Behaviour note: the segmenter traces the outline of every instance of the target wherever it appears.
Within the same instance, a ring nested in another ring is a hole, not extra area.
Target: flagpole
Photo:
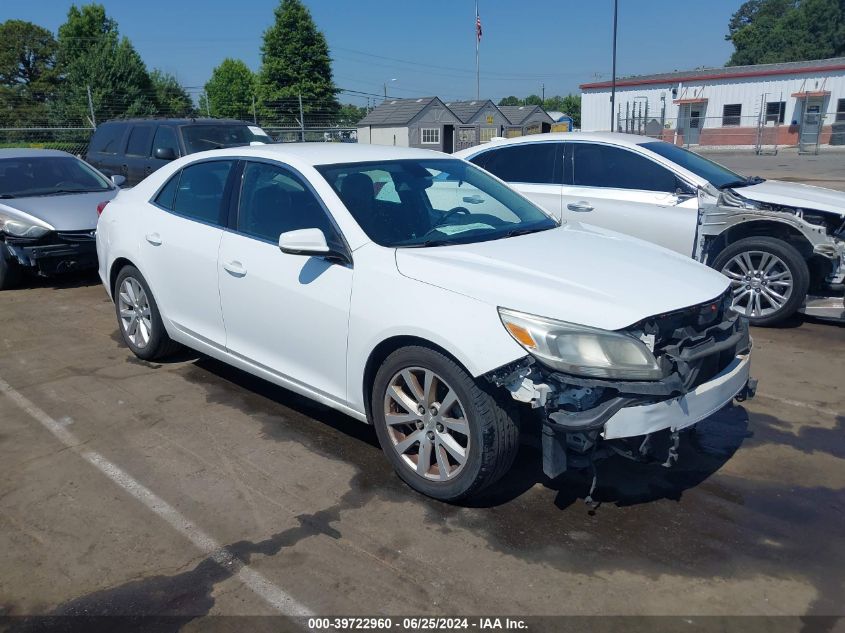
[[[480,100],[480,82],[479,49],[480,39],[478,33],[478,22],[479,18],[478,5],[478,0],[476,0],[475,4],[476,16],[476,62],[476,100]]]

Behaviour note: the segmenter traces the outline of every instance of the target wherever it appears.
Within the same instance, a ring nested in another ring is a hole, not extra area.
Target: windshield
[[[319,166],[318,170],[334,189],[361,227],[375,243],[390,247],[436,246],[484,241],[554,228],[558,223],[530,202],[473,165],[454,159],[422,159]]]
[[[182,127],[182,136],[188,153],[193,153],[233,146],[248,145],[252,142],[272,143],[272,139],[259,127],[243,124],[209,124],[207,125],[189,125]]]
[[[34,196],[105,191],[114,188],[109,182],[84,162],[72,156],[34,156],[30,157],[6,158],[0,160],[0,198],[12,198]]]
[[[695,153],[669,143],[660,141],[639,144],[643,147],[675,163],[693,173],[705,179],[717,188],[741,186],[747,184],[753,184],[751,180]]]

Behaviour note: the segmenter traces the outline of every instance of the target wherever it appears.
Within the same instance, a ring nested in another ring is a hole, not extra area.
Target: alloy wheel
[[[121,324],[125,335],[132,344],[139,349],[145,348],[149,343],[152,333],[151,309],[147,295],[140,283],[132,277],[127,277],[121,284],[118,295],[118,305]]]
[[[471,442],[469,423],[463,406],[454,390],[438,375],[430,370],[418,367],[411,367],[397,372],[390,381],[384,397],[384,413],[388,436],[404,464],[418,475],[432,481],[444,481],[452,479],[462,471],[467,461]]]
[[[734,310],[748,317],[767,317],[782,309],[792,295],[794,284],[792,273],[783,260],[770,252],[753,250],[739,253],[727,262],[721,272],[730,278],[732,289],[732,306]]]

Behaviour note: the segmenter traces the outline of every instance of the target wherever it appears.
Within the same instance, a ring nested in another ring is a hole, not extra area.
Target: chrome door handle
[[[145,238],[149,243],[155,246],[161,246],[162,242],[160,235],[157,233],[146,234]]]
[[[580,201],[578,202],[567,204],[567,208],[572,211],[579,212],[588,212],[593,210],[594,208],[589,202],[585,201]]]
[[[223,264],[223,268],[228,272],[234,276],[238,277],[242,277],[246,275],[247,271],[245,267],[238,261],[231,261]]]

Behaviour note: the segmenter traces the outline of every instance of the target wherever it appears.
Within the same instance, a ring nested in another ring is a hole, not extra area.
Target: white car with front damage
[[[675,436],[733,401],[753,394],[747,321],[730,310],[729,281],[721,274],[668,250],[603,229],[555,219],[498,180],[470,163],[425,150],[342,144],[289,144],[225,149],[188,156],[160,169],[131,190],[123,190],[103,211],[96,234],[101,278],[114,303],[122,339],[140,359],[160,359],[180,343],[374,425],[382,448],[400,476],[416,490],[440,499],[457,500],[478,492],[508,472],[526,428],[519,411],[539,413],[542,423],[543,466],[552,477],[594,455],[599,444],[644,446],[643,437],[656,433]]]
[[[782,321],[797,311],[829,319],[845,319],[842,282],[845,277],[845,193],[807,185],[742,176],[693,152],[650,137],[610,133],[571,133],[535,135],[477,146],[455,154],[489,170],[560,219],[578,220],[645,239],[710,265],[732,279],[733,308],[747,316],[753,325],[770,325]]]

